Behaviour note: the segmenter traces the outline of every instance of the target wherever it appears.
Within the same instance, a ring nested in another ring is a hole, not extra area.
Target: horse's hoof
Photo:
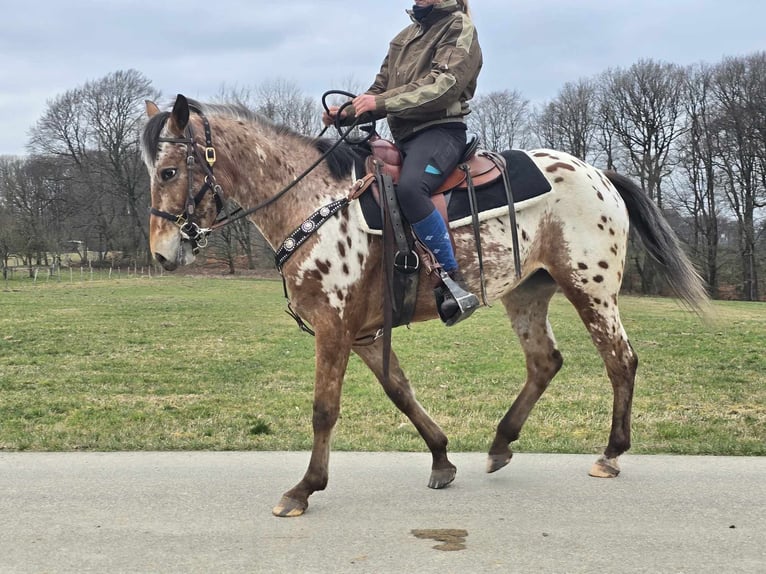
[[[620,472],[619,462],[617,458],[607,458],[603,456],[594,463],[589,472],[589,476],[600,478],[614,478],[618,476]]]
[[[279,504],[272,509],[273,516],[282,517],[293,517],[302,516],[308,507],[308,503],[306,503],[284,496],[280,500]]]
[[[456,475],[456,467],[452,466],[447,468],[439,469],[433,469],[429,480],[428,487],[434,489],[442,489],[452,483]]]
[[[486,469],[486,473],[492,473],[506,466],[512,460],[513,453],[509,451],[508,453],[500,454],[490,454],[488,457]]]

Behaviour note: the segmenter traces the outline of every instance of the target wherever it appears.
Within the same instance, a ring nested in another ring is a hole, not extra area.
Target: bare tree
[[[8,171],[9,166],[14,159],[10,157],[0,157],[0,265],[2,269],[3,280],[8,278],[9,260],[11,255],[19,251],[19,247],[18,243],[20,238],[19,227],[20,222],[16,218],[10,202],[9,181],[10,175]]]
[[[520,92],[506,90],[476,96],[471,103],[472,112],[467,118],[469,130],[476,132],[481,139],[483,147],[496,151],[501,151],[507,149],[528,147],[531,139],[530,118],[531,113],[529,101],[522,96]]]
[[[719,191],[720,178],[717,169],[718,157],[716,125],[718,111],[712,94],[713,72],[712,66],[702,64],[689,68],[686,80],[683,86],[687,126],[683,136],[679,139],[678,166],[682,181],[675,199],[678,206],[691,219],[692,229],[690,242],[702,265],[703,275],[710,287],[712,296],[717,297],[718,281],[719,219],[721,215]]]
[[[682,119],[683,108],[680,88],[684,83],[686,70],[674,64],[654,62],[650,60],[642,60],[625,70],[612,70],[606,73],[602,102],[605,107],[605,117],[617,139],[627,153],[634,173],[652,198],[662,207],[661,184],[669,169],[669,158],[673,143],[683,132],[684,126]]]
[[[47,110],[34,126],[28,148],[37,156],[49,156],[73,167],[65,173],[71,189],[84,191],[88,200],[81,205],[91,220],[87,240],[98,244],[101,255],[111,248],[149,259],[148,238],[145,225],[149,201],[145,170],[142,166],[138,143],[145,99],[158,97],[149,80],[134,70],[116,72],[67,92],[49,102]]]
[[[115,72],[95,82],[87,83],[84,88],[86,109],[93,125],[100,161],[95,165],[103,170],[103,179],[110,182],[108,189],[114,196],[120,210],[119,224],[124,225],[119,236],[121,250],[130,252],[132,246],[137,247],[135,253],[145,252],[148,259],[148,237],[145,223],[148,217],[147,208],[149,204],[147,174],[141,158],[139,140],[143,119],[145,100],[158,98],[158,92],[151,87],[151,82],[136,70]]]
[[[672,145],[683,132],[681,89],[685,76],[685,70],[674,64],[656,62],[649,60],[642,60],[625,70],[610,70],[603,76],[601,110],[609,131],[625,154],[630,169],[640,180],[643,187],[659,206],[663,208],[662,181],[669,174]],[[631,249],[632,259],[640,276],[642,291],[646,293],[657,292],[655,267],[642,250]]]
[[[718,145],[726,178],[725,187],[729,205],[738,223],[738,234],[742,273],[742,295],[747,300],[759,300],[757,245],[757,212],[766,205],[766,194],[763,168],[766,161],[766,151],[763,137],[766,131],[766,53],[762,52],[748,57],[725,59],[717,68],[714,76],[713,89],[721,109]]]
[[[587,161],[595,158],[590,157],[594,151],[594,142],[598,125],[598,109],[597,88],[593,82],[586,80],[579,80],[578,82],[565,84],[556,97],[548,103],[536,114],[535,125],[539,138],[545,146],[562,150]]]
[[[54,211],[53,206],[57,199],[56,188],[50,181],[41,166],[22,158],[5,158],[0,163],[0,187],[7,216],[14,221],[15,238],[6,241],[14,246],[27,265],[45,265],[49,263],[50,253],[56,251],[57,243],[54,236],[57,230],[56,222],[51,216]]]
[[[298,87],[287,81],[279,79],[257,85],[254,93],[256,104],[256,110],[279,124],[287,126],[304,135],[316,135],[321,129],[321,115],[319,103],[313,99],[303,94]]]

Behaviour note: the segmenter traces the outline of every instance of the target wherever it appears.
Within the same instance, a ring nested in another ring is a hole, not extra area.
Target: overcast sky
[[[392,36],[409,22],[404,10],[410,6],[410,0],[124,0],[3,0],[0,23],[0,154],[24,154],[29,131],[53,97],[118,70],[137,69],[168,99],[179,92],[203,101],[218,94],[222,86],[243,88],[278,79],[288,80],[307,95],[319,97],[326,89],[347,87],[350,82],[366,87],[372,82]],[[554,97],[565,82],[591,77],[609,68],[626,68],[643,58],[685,65],[701,61],[716,63],[726,56],[746,55],[766,49],[766,0],[470,0],[486,63],[479,81],[479,93],[515,88],[534,103]]]

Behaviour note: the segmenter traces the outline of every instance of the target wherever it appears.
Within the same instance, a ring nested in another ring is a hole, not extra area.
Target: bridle
[[[182,144],[186,144],[188,189],[184,213],[174,214],[151,207],[150,214],[172,221],[178,228],[182,239],[190,242],[195,255],[203,248],[207,246],[207,238],[213,231],[236,222],[274,203],[294,187],[321,163],[342,143],[347,140],[350,133],[358,123],[358,118],[343,132],[336,120],[336,128],[340,135],[339,139],[312,164],[276,194],[257,205],[246,210],[239,208],[234,213],[227,213],[223,219],[218,219],[225,206],[221,187],[216,181],[213,171],[213,166],[216,161],[216,153],[212,143],[211,128],[208,120],[199,108],[190,104],[189,108],[201,117],[205,134],[204,156],[195,141],[192,126],[188,122],[182,138],[158,138],[158,142]],[[216,205],[216,220],[211,227],[203,228],[193,221],[194,212],[208,191],[212,192]],[[281,267],[299,244],[294,238],[295,232],[283,242],[283,247],[276,252],[277,266],[281,273]],[[200,164],[205,173],[205,179],[199,190],[194,194],[193,168],[196,163]],[[320,210],[322,223],[330,216],[347,205],[348,200],[344,199],[332,203],[331,211],[328,216],[324,208]],[[329,94],[336,93],[353,97],[350,93],[339,91],[330,91],[323,94],[323,104],[327,110],[325,99]],[[317,220],[300,243],[317,228],[321,223]],[[350,104],[350,100],[342,108]],[[360,142],[367,141],[368,137]],[[317,218],[315,213],[312,218]]]
[[[188,186],[187,196],[184,211],[178,214],[173,214],[153,207],[149,208],[151,214],[173,222],[178,228],[182,239],[190,242],[195,255],[203,248],[207,246],[207,237],[218,225],[208,228],[201,228],[193,219],[194,213],[197,207],[208,192],[212,192],[216,205],[216,219],[224,209],[221,186],[217,183],[213,171],[213,167],[216,161],[216,153],[212,143],[211,130],[208,120],[198,108],[192,108],[202,119],[205,135],[205,142],[204,153],[200,152],[200,147],[196,144],[191,123],[187,124],[183,138],[158,138],[158,142],[182,144],[186,145],[186,159]],[[193,168],[196,163],[200,164],[205,174],[204,182],[198,191],[194,193]]]

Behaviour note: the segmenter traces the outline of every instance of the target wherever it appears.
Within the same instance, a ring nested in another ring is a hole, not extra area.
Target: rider
[[[402,212],[412,226],[416,235],[435,256],[443,269],[473,300],[471,305],[478,306],[478,300],[469,290],[458,267],[446,223],[431,201],[430,196],[456,167],[466,147],[466,124],[464,118],[469,112],[467,101],[473,97],[482,63],[482,55],[475,28],[469,15],[468,0],[414,0],[414,6],[408,12],[412,22],[391,41],[388,53],[371,87],[352,101],[352,106],[344,108],[342,115],[346,124],[357,115],[367,114],[364,118],[377,119],[386,117],[394,140],[404,157],[397,192]],[[460,310],[454,299],[448,297],[441,305],[442,318],[454,316]],[[332,107],[322,117],[327,126],[334,121],[339,107]]]

